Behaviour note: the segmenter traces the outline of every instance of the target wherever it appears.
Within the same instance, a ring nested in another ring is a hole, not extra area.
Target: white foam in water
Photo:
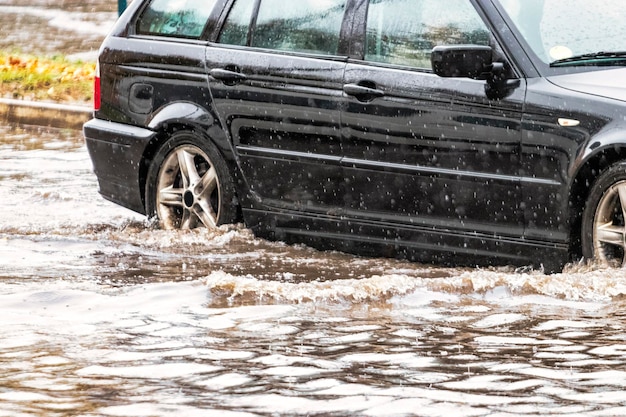
[[[528,317],[524,315],[515,313],[511,313],[507,314],[497,314],[489,316],[478,321],[473,324],[474,327],[479,328],[491,328],[510,324],[522,321],[528,320]]]
[[[626,344],[614,344],[616,345],[604,346],[592,349],[590,353],[595,355],[612,357],[610,356],[620,356],[622,357],[626,355]]]
[[[244,385],[253,381],[253,378],[242,374],[236,373],[231,373],[218,376],[204,380],[196,382],[196,384],[210,390],[214,391],[218,391],[222,389],[240,386]]]
[[[119,417],[129,417],[127,416],[140,417],[169,416],[200,417],[259,417],[258,414],[225,410],[220,407],[215,409],[199,409],[191,406],[179,405],[158,404],[147,402],[135,402],[137,403],[121,406],[106,407],[98,411],[104,416]]]
[[[212,273],[204,280],[209,289],[229,294],[232,299],[256,297],[260,301],[274,301],[294,303],[314,301],[347,301],[356,303],[366,300],[389,299],[396,296],[395,302],[405,306],[428,306],[437,301],[454,302],[458,300],[456,293],[468,293],[468,285],[474,294],[487,294],[494,289],[505,288],[509,290],[493,299],[499,302],[515,304],[528,303],[539,303],[574,307],[584,309],[601,309],[605,302],[626,294],[626,275],[619,270],[601,270],[576,274],[563,274],[545,275],[541,273],[531,274],[519,274],[477,270],[472,272],[461,272],[457,277],[435,278],[421,278],[408,275],[389,274],[354,280],[348,279],[292,283],[260,280],[252,276],[238,276],[219,271]],[[525,320],[523,315],[492,317],[488,320]],[[475,306],[465,312],[472,313],[483,313],[487,306]],[[546,295],[544,300],[525,295],[530,291],[537,295]],[[460,316],[455,319],[446,318],[450,320],[464,321],[464,317]],[[441,319],[432,309],[433,319]],[[477,324],[489,326],[488,322]]]
[[[585,329],[594,327],[598,327],[603,326],[599,323],[596,323],[587,321],[561,320],[551,320],[540,324],[533,329],[536,331],[546,331],[558,329]]]
[[[626,372],[590,372],[568,369],[548,369],[526,363],[486,363],[479,351],[467,350],[471,343],[475,348],[542,349],[534,355],[533,361],[556,359],[562,361],[582,360],[586,357],[624,358],[624,345],[617,343],[589,350],[553,336],[566,331],[600,328],[598,321],[584,318],[548,318],[531,326],[534,337],[499,334],[500,330],[530,322],[528,313],[502,311],[496,302],[509,309],[511,298],[525,306],[546,306],[578,312],[577,305],[589,306],[595,312],[603,303],[569,301],[534,295],[519,297],[501,295],[485,304],[470,295],[434,291],[428,288],[441,284],[406,276],[374,277],[361,280],[293,283],[271,282],[216,272],[202,281],[148,284],[114,288],[87,282],[59,281],[0,285],[0,314],[5,318],[0,326],[6,338],[0,341],[0,353],[61,339],[79,341],[79,346],[33,360],[25,356],[16,371],[45,390],[48,384],[45,378],[28,376],[37,367],[56,369],[85,364],[70,372],[84,384],[125,384],[124,389],[140,395],[142,384],[158,387],[161,381],[197,387],[218,396],[227,416],[270,412],[296,415],[349,413],[374,416],[406,415],[419,406],[421,416],[457,415],[466,416],[493,414],[493,407],[513,407],[530,413],[558,398],[564,401],[583,401],[587,404],[619,406],[620,387],[626,387]],[[104,416],[140,415],[211,415],[216,412],[209,407],[199,408],[180,403],[165,390],[144,395],[141,402],[100,407],[97,413]],[[446,317],[462,313],[469,317],[469,329],[495,333],[476,336],[459,344],[452,340],[430,352],[418,349],[431,338],[431,325],[453,338],[459,329],[442,326]],[[411,380],[414,386],[401,387],[394,384],[351,384],[334,377],[355,370],[377,370],[379,378],[403,378],[405,385]],[[381,318],[390,313],[396,319],[427,320],[428,326],[403,324],[390,333],[400,349],[373,349],[387,329]],[[296,391],[287,395],[253,392],[243,395],[229,395],[230,390],[241,390],[273,380],[289,382]],[[208,307],[225,290],[225,297],[254,293],[256,298],[277,304],[253,304],[222,308]],[[301,321],[318,308],[331,312],[334,304],[346,309],[346,317],[339,311],[329,316],[313,316],[321,325],[305,338]],[[349,306],[375,305],[379,299],[386,300],[386,308],[371,308],[366,316],[380,317],[373,322],[353,320]],[[579,396],[577,390],[558,390],[554,384],[561,381],[585,387],[612,387],[596,395]],[[311,343],[338,344],[349,350],[323,358]],[[242,347],[260,338],[276,345],[264,347],[265,355],[255,347],[247,350]],[[80,381],[67,378],[59,392],[69,392]],[[452,366],[442,367],[441,358],[461,362],[457,373]],[[23,402],[31,397],[0,397],[0,401]],[[44,402],[63,407],[63,403],[46,396],[39,398]],[[350,353],[351,346],[360,346],[360,351]],[[356,289],[347,289],[348,284],[358,284]],[[235,362],[240,365],[234,370],[229,364]],[[295,337],[281,350],[282,343]],[[427,318],[419,317],[420,311],[426,312]],[[403,351],[412,346],[419,351]],[[444,321],[433,319],[440,314]]]
[[[78,371],[76,375],[83,376],[109,376],[125,378],[162,379],[168,379],[186,376],[190,374],[203,375],[212,374],[222,369],[214,366],[185,363],[172,363],[151,365],[126,367],[98,366],[89,366]]]
[[[422,368],[432,366],[436,364],[436,358],[422,357],[412,353],[399,354],[381,353],[380,354],[374,353],[365,353],[363,354],[351,354],[340,358],[340,362],[351,363],[375,363],[379,362],[392,363],[407,368]]]
[[[523,345],[529,346],[538,345],[549,345],[570,344],[570,342],[559,340],[547,340],[524,337],[493,336],[481,336],[475,338],[475,341],[481,344],[488,345],[504,346]]]
[[[82,141],[67,150],[61,142],[42,140],[38,150],[0,149],[0,177],[12,179],[0,186],[0,334],[0,416],[47,415],[57,410],[101,416],[241,416],[277,414],[289,415],[442,416],[555,415],[609,417],[624,411],[619,395],[626,387],[626,341],[623,318],[626,277],[623,270],[575,266],[560,274],[518,273],[509,268],[471,269],[437,267],[384,259],[364,258],[263,241],[241,226],[226,226],[214,231],[168,231],[152,229],[142,218],[101,199]],[[27,190],[21,206],[14,199]]]
[[[405,294],[409,291],[424,284],[405,276],[389,276],[355,280],[354,279],[319,282],[290,283],[271,281],[263,281],[247,276],[236,276],[219,271],[213,273],[204,280],[205,284],[213,291],[227,291],[233,298],[245,296],[252,296],[260,300],[267,300],[291,302],[327,301],[325,302],[341,301],[360,302],[397,294]]]
[[[367,408],[379,406],[390,402],[389,397],[379,396],[357,396],[334,399],[313,399],[273,394],[267,394],[265,395],[250,395],[243,397],[228,400],[229,405],[237,408],[241,407],[248,408],[252,408],[261,412],[282,415],[305,415],[316,414],[321,415],[335,413],[358,413]]]

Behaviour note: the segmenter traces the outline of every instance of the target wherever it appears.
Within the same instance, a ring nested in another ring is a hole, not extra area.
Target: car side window
[[[179,0],[175,1],[167,0],[153,0],[143,11],[138,20],[136,30],[138,34],[196,39],[200,38],[202,34],[211,12],[217,1],[218,0]]]
[[[489,45],[490,34],[488,29],[469,0],[398,0],[369,0],[365,46],[365,60],[424,69],[431,69],[430,57],[433,47],[441,45],[468,44]]]
[[[237,45],[247,45],[250,36],[249,46],[254,47],[286,51],[332,55],[337,54],[341,27],[344,13],[346,0],[300,0],[287,2],[283,0],[260,0],[255,25],[249,33],[253,10],[257,0],[236,0],[218,39],[221,43]]]

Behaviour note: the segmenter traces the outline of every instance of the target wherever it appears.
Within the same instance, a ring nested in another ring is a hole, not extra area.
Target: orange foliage
[[[39,99],[48,99],[56,101],[86,101],[91,99],[91,86],[95,71],[95,63],[91,62],[86,63],[73,61],[62,58],[52,58],[28,56],[22,56],[14,54],[4,54],[0,51],[0,95],[18,98]]]

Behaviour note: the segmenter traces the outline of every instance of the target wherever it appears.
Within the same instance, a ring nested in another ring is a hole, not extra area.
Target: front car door
[[[350,61],[346,70],[344,89],[348,102],[341,120],[345,135],[343,145],[346,185],[346,210],[355,225],[352,229],[373,232],[372,221],[384,225],[377,232],[382,238],[401,240],[418,249],[434,249],[442,254],[490,256],[491,251],[507,252],[503,246],[523,236],[523,214],[519,206],[521,200],[519,176],[520,160],[521,119],[525,89],[524,80],[503,99],[489,99],[485,91],[485,81],[464,78],[441,78],[431,72],[430,51],[437,45],[468,44],[490,45],[499,51],[496,38],[471,0],[365,0],[360,22],[355,23],[363,40],[354,44],[353,55],[359,58]],[[496,59],[504,62],[511,75],[515,76],[509,64],[500,52]]]
[[[211,93],[213,101],[222,122],[232,139],[247,188],[252,192],[254,200],[270,211],[279,209],[302,213],[327,213],[337,209],[342,203],[338,187],[342,187],[340,117],[340,107],[342,100],[342,81],[347,59],[342,53],[340,34],[344,28],[345,0],[330,0],[322,2],[311,0],[288,2],[280,0],[235,0],[225,17],[220,31],[207,49],[206,58]]]

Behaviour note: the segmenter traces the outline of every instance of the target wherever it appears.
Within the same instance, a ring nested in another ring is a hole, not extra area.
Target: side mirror
[[[490,46],[472,45],[451,45],[449,46],[437,46],[432,50],[431,57],[432,66],[434,73],[441,77],[485,78],[484,73],[490,69],[492,65],[492,56],[493,52]]]
[[[491,47],[479,45],[451,45],[449,46],[438,46],[433,49],[431,56],[432,67],[435,74],[441,77],[459,77],[486,80],[485,91],[488,98],[495,100],[504,98],[522,84],[519,79],[511,79],[507,77],[508,72],[503,62],[492,62],[493,51]]]

